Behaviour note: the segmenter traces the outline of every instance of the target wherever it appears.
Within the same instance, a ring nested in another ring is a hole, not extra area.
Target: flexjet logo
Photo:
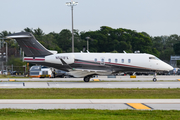
[[[68,56],[56,56],[56,59],[69,59]]]

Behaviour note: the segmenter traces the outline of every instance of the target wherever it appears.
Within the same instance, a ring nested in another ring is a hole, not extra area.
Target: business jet
[[[91,78],[95,75],[108,75],[117,73],[122,72],[154,72],[154,74],[153,81],[157,81],[156,77],[156,73],[160,71],[169,71],[173,69],[173,67],[166,63],[162,61],[153,55],[144,53],[89,53],[91,52],[83,53],[84,52],[76,53],[64,53],[54,54],[54,52],[45,48],[42,44],[38,42],[32,33],[25,32],[21,32],[19,33],[15,33],[7,36],[6,39],[16,39],[16,40],[25,53],[27,57],[24,57],[24,61],[46,66],[51,67],[58,69],[63,70],[67,72],[71,75],[75,77],[84,78],[84,82],[89,82]]]

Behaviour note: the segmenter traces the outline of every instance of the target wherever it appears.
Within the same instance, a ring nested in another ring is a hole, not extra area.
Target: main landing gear
[[[89,82],[92,77],[93,76],[85,76],[84,78],[84,82]]]
[[[154,75],[153,82],[156,82],[157,80],[156,76],[156,72],[154,72]]]

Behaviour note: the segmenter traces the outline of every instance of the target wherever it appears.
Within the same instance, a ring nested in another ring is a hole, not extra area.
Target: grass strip
[[[10,78],[24,78],[22,79],[26,78],[28,78],[30,77],[18,76],[4,75],[0,75],[0,79],[1,79],[5,78],[3,79]]]
[[[106,119],[117,120],[159,120],[163,119],[164,120],[178,120],[180,117],[180,111],[172,110],[168,111],[158,110],[148,111],[142,110],[144,111],[132,110],[99,110],[89,109],[65,110],[58,109],[54,110],[46,110],[38,109],[40,110],[35,110],[7,109],[0,109],[0,119],[3,120],[7,120],[5,119],[12,120],[52,120],[50,119],[57,120],[65,120],[70,119],[75,120],[73,119],[80,120],[89,119],[108,120]]]
[[[130,89],[116,88],[112,89],[106,88],[91,88],[93,89],[85,88],[48,88],[28,89],[23,89],[17,88],[19,89],[0,89],[0,99],[180,99],[180,88],[173,89],[137,89],[139,88],[134,89]]]

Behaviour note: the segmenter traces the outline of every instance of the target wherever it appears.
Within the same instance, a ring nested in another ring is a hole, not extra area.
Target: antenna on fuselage
[[[124,54],[126,54],[125,50],[124,52],[123,50]]]

